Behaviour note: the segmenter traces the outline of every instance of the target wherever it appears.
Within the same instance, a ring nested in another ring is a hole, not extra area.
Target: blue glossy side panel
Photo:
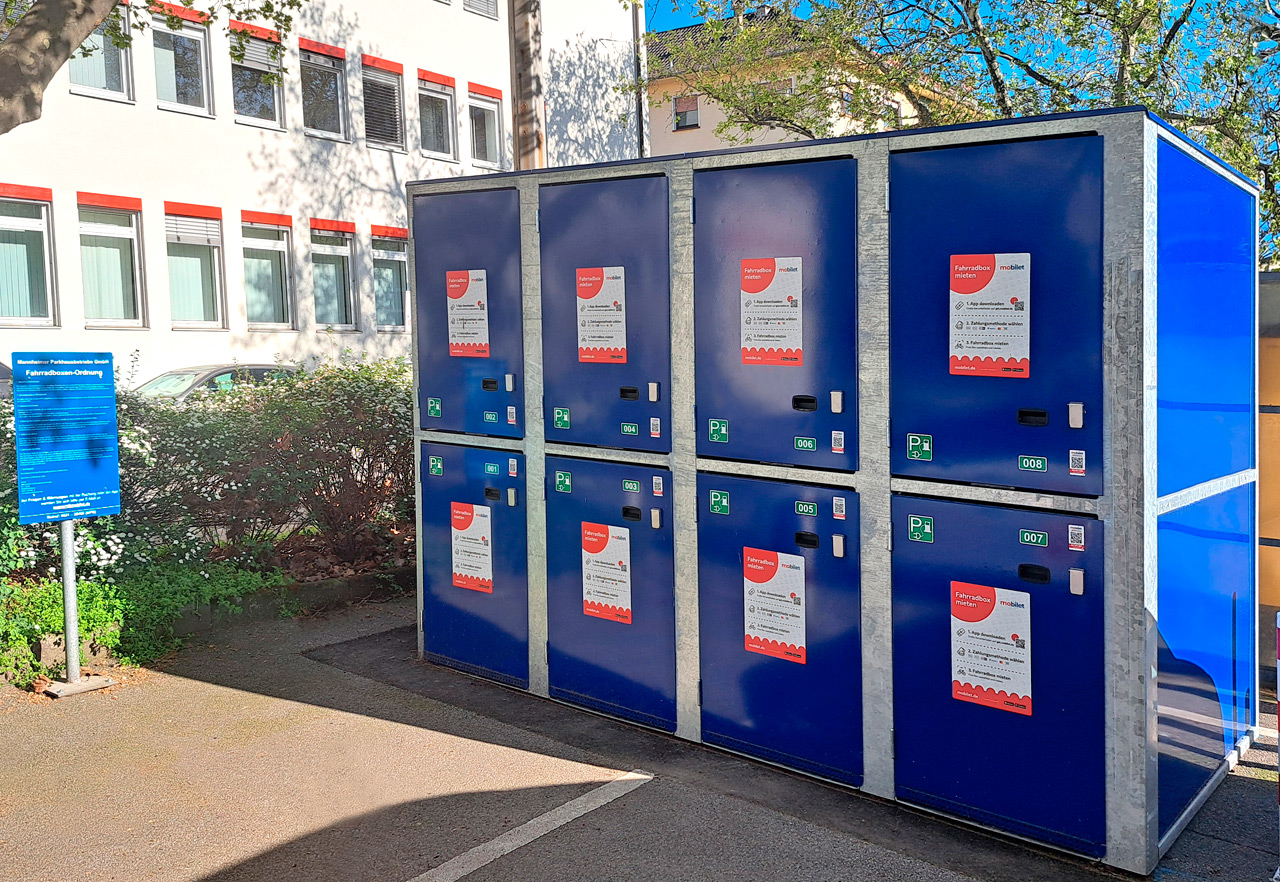
[[[860,616],[861,611],[858,497],[851,491],[700,473],[698,480],[699,602],[702,693],[702,731],[704,741],[824,777],[860,787],[863,778]],[[807,658],[804,664],[745,650],[743,547],[801,555],[805,562]],[[709,502],[713,490],[728,493],[729,514],[713,513]],[[799,548],[797,532],[817,533],[818,548]],[[846,537],[845,557],[834,557],[832,535]],[[847,517],[841,521],[832,516],[834,498],[843,497]],[[796,501],[816,504],[817,516],[796,513]]]
[[[1175,146],[1162,140],[1157,149],[1158,213],[1157,233],[1158,491],[1161,496],[1219,477],[1254,467],[1254,325],[1257,235],[1254,197],[1233,182],[1213,172]]]
[[[419,400],[423,429],[523,438],[523,345],[518,192],[514,189],[497,190],[418,196],[413,199]],[[454,270],[486,270],[490,352],[488,358],[450,357],[447,314],[446,273]],[[430,398],[440,399],[440,417],[431,416]],[[506,374],[514,374],[514,391],[506,392]],[[508,422],[508,408],[514,408],[514,423]],[[494,388],[484,389],[486,378]]]
[[[897,797],[1092,856],[1105,852],[1105,757],[1103,615],[1103,528],[1099,522],[1067,515],[903,496],[893,498],[892,588]],[[1024,715],[953,698],[951,643],[951,585],[952,580],[1030,593],[1032,714]],[[910,541],[909,517],[933,518],[933,542]],[[1048,568],[1048,584],[1032,584],[1019,577],[1022,564]],[[1085,551],[1068,549],[1068,526],[1084,526]],[[1048,533],[1048,547],[1020,544],[1022,529]],[[1084,594],[1070,594],[1068,569],[1084,569]]]
[[[844,470],[857,469],[857,212],[856,163],[852,158],[699,172],[694,173],[695,212],[694,249],[696,380],[699,455]],[[802,258],[803,366],[747,365],[742,364],[741,264],[744,259],[795,257]],[[728,442],[709,441],[708,428],[710,419],[728,420]],[[794,395],[816,397],[817,410],[805,412],[793,408]],[[831,413],[830,391],[844,392],[842,413]],[[832,431],[844,432],[844,453],[833,452]],[[813,449],[797,449],[796,437],[814,439]]]
[[[539,189],[540,208],[545,426],[548,441],[666,452],[670,450],[670,332],[669,215],[666,177],[647,177],[545,186]],[[625,364],[579,362],[577,343],[577,268],[623,266],[625,278],[626,360]],[[571,413],[569,429],[555,428],[554,408],[567,407]],[[622,399],[623,386],[638,390],[639,400]],[[648,383],[658,383],[659,401],[649,401]],[[638,425],[638,435],[622,435],[622,424]],[[651,419],[659,420],[657,437],[651,434]]]
[[[423,623],[426,655],[430,660],[521,688],[528,686],[528,607],[525,463],[522,454],[429,443],[422,443]],[[492,520],[493,593],[486,593],[453,585],[451,511],[452,502],[489,506]],[[439,457],[442,473],[434,476],[428,472],[432,457]],[[508,506],[508,489],[515,489],[517,505]],[[498,492],[499,499],[486,498],[486,490]]]
[[[897,475],[1090,495],[1102,493],[1103,384],[1102,377],[1102,137],[1088,136],[1047,140],[990,144],[891,155],[890,272],[891,469]],[[1026,378],[951,375],[949,360],[951,308],[948,280],[951,254],[1030,253],[1031,270],[1030,372]],[[932,461],[907,458],[907,434],[932,435]],[[1019,410],[1044,410],[1049,424],[1033,427],[1019,422]],[[1068,428],[1068,403],[1084,403],[1084,428]],[[1068,471],[1070,450],[1085,451],[1085,475],[1073,475]],[[1046,472],[1019,469],[1021,455],[1047,458]]]
[[[1256,633],[1254,566],[1255,547],[1254,522],[1255,488],[1250,483],[1162,516],[1158,520],[1158,589],[1159,823],[1162,836],[1189,805],[1256,717],[1257,685],[1254,681]]]
[[[676,725],[675,674],[674,559],[670,471],[589,460],[547,457],[548,606],[548,655],[550,695],[671,732]],[[583,593],[582,522],[629,528],[632,583],[632,621],[628,624],[585,614]],[[572,483],[570,492],[557,491],[556,472],[569,472]],[[623,507],[639,508],[640,521],[624,518]],[[653,478],[663,479],[663,496],[653,495]],[[639,492],[623,489],[624,480],[638,481]],[[652,527],[651,510],[661,511],[659,528]]]

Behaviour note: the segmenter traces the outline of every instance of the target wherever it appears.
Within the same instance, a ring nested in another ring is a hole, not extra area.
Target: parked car
[[[299,368],[294,365],[260,364],[223,364],[198,366],[175,369],[164,373],[138,387],[137,391],[144,396],[180,402],[199,390],[214,392],[230,389],[234,384],[247,382],[255,383],[296,372]]]

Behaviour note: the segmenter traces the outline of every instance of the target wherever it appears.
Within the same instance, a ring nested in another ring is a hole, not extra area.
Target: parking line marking
[[[653,774],[637,769],[631,771],[490,840],[409,881],[414,882],[457,882],[476,870],[532,842],[538,838],[621,797],[653,779]]]

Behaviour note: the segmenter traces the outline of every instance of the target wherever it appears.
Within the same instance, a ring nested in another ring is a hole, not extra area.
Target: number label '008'
[[[1047,472],[1047,461],[1044,456],[1018,455],[1018,466],[1019,470],[1043,472]]]

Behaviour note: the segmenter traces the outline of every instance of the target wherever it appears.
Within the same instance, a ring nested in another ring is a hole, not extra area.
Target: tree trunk
[[[40,117],[46,87],[57,72],[113,9],[120,0],[35,0],[26,14],[19,20],[0,45],[0,135]]]

